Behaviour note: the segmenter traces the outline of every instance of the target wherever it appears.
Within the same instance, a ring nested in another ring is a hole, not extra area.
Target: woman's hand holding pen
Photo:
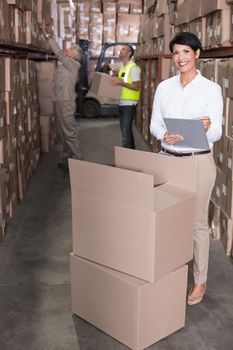
[[[202,122],[204,128],[206,132],[207,132],[211,125],[211,122],[210,117],[206,116],[201,117],[200,119]]]
[[[179,135],[177,135],[169,134],[167,131],[164,136],[164,138],[165,142],[171,145],[176,144],[178,142],[183,140],[184,139],[183,136]]]

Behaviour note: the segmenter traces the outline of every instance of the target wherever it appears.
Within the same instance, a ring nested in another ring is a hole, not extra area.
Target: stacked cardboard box
[[[39,135],[39,125],[38,121],[36,75],[36,69],[34,63],[26,59],[14,59],[9,57],[1,58],[1,68],[3,69],[0,98],[1,111],[0,126],[0,156],[1,172],[5,171],[7,176],[1,177],[1,220],[0,224],[2,236],[5,231],[5,225],[14,214],[14,212],[19,203],[19,199],[23,199],[28,182],[31,175],[38,165],[40,152]]]
[[[75,160],[69,160],[72,193],[73,241],[73,251],[71,258],[72,311],[132,349],[141,350],[183,327],[185,323],[185,315],[187,276],[187,262],[192,259],[193,245],[195,190],[196,185],[194,160],[169,158],[156,154],[120,148],[116,148],[114,167]]]
[[[116,41],[120,42],[126,42],[133,43],[138,41],[138,37],[140,21],[140,15],[128,14],[121,14],[121,13],[117,15]]]
[[[55,142],[56,138],[55,114],[54,109],[54,100],[53,96],[54,92],[54,74],[56,66],[56,62],[52,61],[50,62],[41,62],[37,64],[38,89],[39,109],[40,116],[41,136],[41,148],[42,152],[49,152],[52,148]]]
[[[107,1],[93,0],[89,1],[83,0],[77,0],[77,35],[78,39],[86,40],[90,40],[90,53],[91,57],[95,57],[99,56],[103,43],[108,42],[124,42],[133,43],[138,42],[138,38],[140,19],[142,12],[142,1],[138,0],[128,1],[129,0]],[[118,54],[112,49],[108,51],[108,56],[111,57]]]
[[[60,44],[61,48],[69,48],[72,44],[76,42],[76,30],[77,32],[76,25],[76,2],[68,0],[57,0],[57,19],[58,35],[58,39],[57,39]],[[56,19],[54,17],[53,22],[55,22],[56,24]],[[55,15],[56,17],[56,11],[54,11]]]
[[[174,14],[175,8],[175,3],[161,0],[150,2],[146,3],[145,13],[141,22],[140,37],[140,42],[143,48],[142,51],[146,54],[154,55],[155,54],[164,54],[169,53],[169,48],[168,46],[170,39],[174,32],[173,19],[172,14]]]
[[[59,43],[61,47],[65,48],[70,47],[71,44],[76,42],[76,20],[75,16],[76,12],[76,3],[71,0],[55,1],[57,0],[1,0],[0,7],[0,39],[22,44],[31,44],[41,48],[48,49],[47,44],[39,27],[39,23],[44,19],[47,24],[52,21],[54,37]]]
[[[0,238],[4,237],[6,225],[12,217],[20,199],[24,198],[29,179],[37,167],[40,159],[41,139],[38,97],[37,72],[36,64],[33,60],[15,58],[15,53],[7,53],[0,60],[0,71],[1,75],[0,90],[0,106],[1,110],[0,121]],[[52,19],[55,38],[59,41],[61,47],[66,47],[76,40],[75,23],[73,15],[75,14],[75,4],[70,1],[57,2],[56,0],[1,0],[0,5],[0,39],[15,44],[32,45],[39,48],[48,48],[38,24],[44,18],[47,25]],[[44,119],[41,119],[43,134],[43,141],[47,138],[48,143],[43,142],[42,147],[48,147],[54,142],[55,134],[53,108],[52,93],[46,101],[45,95],[48,85],[41,83],[39,89],[42,102],[41,107],[42,112],[50,110],[50,114],[44,114],[50,123],[43,123]],[[51,69],[45,73],[48,80]]]
[[[56,137],[56,131],[55,118],[54,114],[50,114],[52,115],[46,115],[44,116],[40,115],[41,138],[41,151],[46,153],[50,151],[55,143]]]
[[[89,28],[90,42],[91,40],[90,47],[90,55],[93,56],[99,56],[99,55],[101,51],[103,39],[103,15],[101,11],[101,1],[93,1],[90,6],[90,19]]]
[[[201,39],[204,48],[220,46],[230,46],[233,39],[232,34],[232,23],[231,19],[232,11],[232,6],[224,0],[219,1],[193,0],[184,1],[186,0],[171,1],[146,1],[144,8],[145,18],[141,26],[141,42],[144,43],[144,53],[151,54],[163,52],[163,53],[168,52],[168,43],[170,39],[176,32],[183,31],[190,31],[196,34]],[[159,40],[159,26],[164,25],[166,32],[164,38]],[[168,15],[168,19],[164,18],[158,19],[163,13]],[[155,41],[152,44],[151,40]]]
[[[210,0],[190,0],[186,1],[182,0],[178,0],[175,24],[176,25],[175,32],[182,31],[190,31],[196,34],[201,41],[204,48],[209,48],[223,46],[232,46],[232,33],[231,29],[232,27],[231,22],[232,7],[224,0],[218,0],[214,1]]]
[[[224,99],[224,111],[222,128],[223,132],[223,135],[220,141],[214,144],[214,156],[217,167],[217,173],[215,185],[212,194],[210,209],[210,225],[212,229],[213,237],[222,241],[226,254],[230,255],[232,251],[232,239],[233,235],[232,231],[233,209],[233,200],[232,196],[233,180],[232,172],[233,154],[233,135],[232,131],[233,119],[233,94],[232,87],[233,59],[215,60],[207,60],[202,63],[202,74],[209,79],[218,83],[222,88]]]

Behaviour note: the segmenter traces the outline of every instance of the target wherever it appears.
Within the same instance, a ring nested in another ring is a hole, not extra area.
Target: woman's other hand
[[[184,140],[183,136],[179,135],[176,135],[170,134],[166,132],[164,136],[164,138],[165,142],[171,145],[176,144],[176,143],[181,141]]]
[[[200,118],[202,122],[204,128],[206,132],[207,132],[211,125],[211,122],[210,117],[206,116],[204,116]]]

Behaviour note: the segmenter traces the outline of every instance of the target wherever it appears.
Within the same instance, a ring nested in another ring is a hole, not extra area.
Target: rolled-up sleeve
[[[208,91],[207,97],[208,99],[208,104],[209,116],[211,120],[211,125],[207,132],[207,137],[210,142],[214,142],[218,141],[221,137],[222,133],[222,127],[223,105],[223,101],[221,88],[219,85],[215,84]]]
[[[166,131],[166,129],[163,121],[163,117],[161,109],[161,104],[162,92],[161,85],[158,85],[158,86],[155,93],[153,103],[152,115],[150,125],[150,131],[153,136],[158,140],[162,140]]]

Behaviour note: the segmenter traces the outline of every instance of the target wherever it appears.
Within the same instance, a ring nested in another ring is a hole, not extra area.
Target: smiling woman
[[[197,183],[195,217],[194,254],[194,283],[188,295],[188,304],[193,305],[202,301],[205,292],[208,267],[209,243],[208,210],[210,198],[216,175],[216,169],[212,153],[213,143],[220,139],[222,131],[223,100],[220,86],[213,82],[203,77],[200,72],[196,69],[196,63],[202,49],[199,39],[192,33],[187,32],[177,33],[170,43],[169,47],[173,58],[173,62],[180,72],[180,74],[164,81],[158,85],[154,98],[152,115],[150,128],[151,134],[161,141],[162,150],[169,156],[193,156],[197,165]],[[209,147],[206,149],[202,149],[179,146],[179,142],[183,139],[182,135],[178,135],[170,134],[165,125],[164,118],[193,119],[201,119],[207,138]]]

